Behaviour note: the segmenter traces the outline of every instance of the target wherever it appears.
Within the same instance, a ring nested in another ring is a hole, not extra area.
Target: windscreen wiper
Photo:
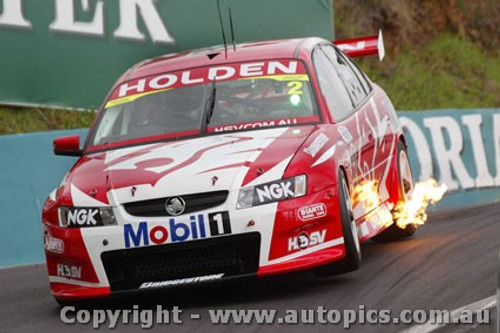
[[[215,77],[212,82],[210,96],[206,103],[204,112],[202,120],[201,132],[206,132],[207,128],[207,127],[210,123],[215,107],[217,89],[216,86],[216,82]]]

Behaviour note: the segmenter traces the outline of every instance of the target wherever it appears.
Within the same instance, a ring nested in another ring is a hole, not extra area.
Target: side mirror
[[[70,156],[82,156],[82,151],[80,148],[80,137],[81,136],[77,135],[70,136],[57,138],[53,142],[53,149],[55,155]]]

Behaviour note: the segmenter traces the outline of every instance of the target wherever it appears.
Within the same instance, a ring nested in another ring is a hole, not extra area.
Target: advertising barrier
[[[437,110],[421,112],[399,112],[400,121],[404,129],[408,143],[410,161],[414,178],[421,181],[432,177],[447,185],[449,192],[438,205],[439,209],[477,205],[500,201],[500,109],[452,109],[448,110]]]
[[[35,104],[87,108],[97,108],[110,87],[123,72],[138,61],[170,53],[223,44],[216,0],[171,0],[167,1],[147,0],[0,0],[0,42],[2,46],[0,68],[0,104]],[[231,43],[228,11],[231,6],[236,42],[316,36],[333,40],[332,0],[219,0],[228,43]]]
[[[500,201],[500,109],[483,109],[455,110],[451,109],[420,112],[399,112],[400,120],[405,130],[409,148],[410,161],[415,180],[425,180],[432,177],[447,185],[450,191],[434,209],[450,209]],[[3,186],[0,196],[0,227],[2,231],[0,238],[0,267],[40,262],[44,260],[40,215],[43,203],[50,191],[56,188],[76,158],[54,156],[52,152],[52,141],[55,137],[74,134],[85,136],[86,130],[73,130],[28,134],[0,136],[0,150],[2,154],[2,162],[0,166],[0,182]]]
[[[65,174],[76,160],[75,158],[61,157],[55,156],[52,151],[52,142],[55,137],[76,134],[85,135],[88,130],[73,130],[71,131],[57,131],[15,135],[8,135],[0,136],[0,150],[1,154],[0,173],[0,181],[3,189],[0,193],[0,230],[0,267],[41,262],[44,261],[41,219],[41,212],[44,202],[48,195],[61,181]]]

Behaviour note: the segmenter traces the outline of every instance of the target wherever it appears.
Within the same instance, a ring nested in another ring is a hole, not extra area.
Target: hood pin
[[[137,189],[134,185],[131,189],[131,195],[134,196],[135,196],[135,193]]]
[[[217,176],[213,176],[215,177],[212,177],[212,186],[216,186],[215,185],[218,180],[218,177]]]

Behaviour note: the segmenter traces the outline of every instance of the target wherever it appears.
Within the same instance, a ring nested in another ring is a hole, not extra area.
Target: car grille
[[[187,214],[215,207],[222,204],[226,201],[229,191],[217,191],[215,192],[210,192],[193,194],[181,196],[184,200],[186,204],[184,214]],[[163,198],[134,202],[124,204],[125,211],[134,216],[144,217],[159,216],[170,216],[165,209],[165,203],[169,197],[165,197]]]
[[[260,233],[247,233],[249,234],[221,237],[215,237],[209,239],[123,250],[111,251],[102,253],[101,257],[112,291],[136,289],[144,282],[157,282],[223,273],[225,277],[253,274],[257,272],[259,263]]]

